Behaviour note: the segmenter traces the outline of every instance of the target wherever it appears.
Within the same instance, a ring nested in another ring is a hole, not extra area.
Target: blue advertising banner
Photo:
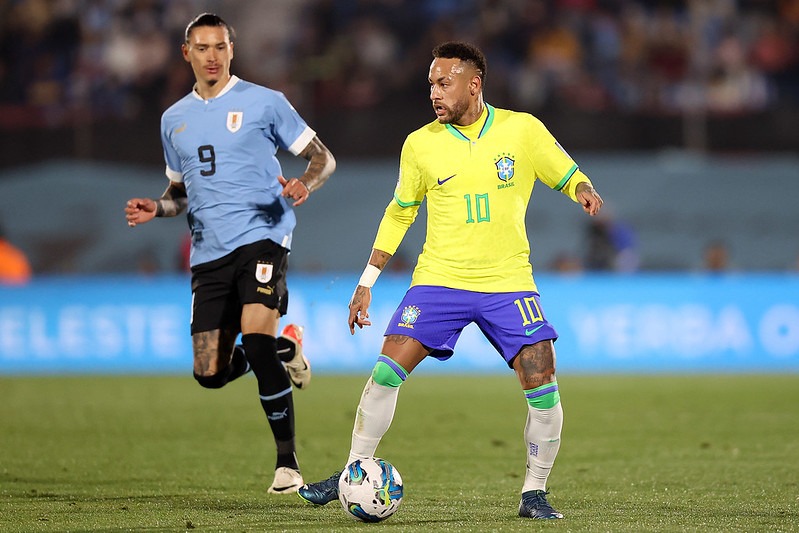
[[[641,372],[799,372],[799,275],[638,275],[634,276],[594,275],[563,276],[542,274],[537,276],[544,313],[560,334],[556,347],[560,373]],[[43,278],[21,287],[0,286],[0,374],[113,373],[189,373],[193,369],[189,328],[191,295],[188,276],[154,277]],[[373,325],[350,335],[347,325],[347,305],[358,275],[321,274],[312,276],[291,275],[289,313],[281,323],[295,322],[306,326],[305,349],[316,373],[369,372],[379,352],[384,329],[406,289],[410,278],[383,274],[374,289],[370,317]],[[503,361],[473,324],[461,336],[454,355],[448,362],[424,361],[417,372],[509,372]]]

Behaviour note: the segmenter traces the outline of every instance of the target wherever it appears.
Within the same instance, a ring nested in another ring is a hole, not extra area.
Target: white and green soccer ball
[[[363,460],[359,459],[347,465],[340,476],[338,485],[339,491],[339,499],[346,513],[355,519],[365,522],[379,522],[385,520],[396,512],[401,504],[404,492],[402,478],[396,468],[386,460],[379,458],[372,458]]]

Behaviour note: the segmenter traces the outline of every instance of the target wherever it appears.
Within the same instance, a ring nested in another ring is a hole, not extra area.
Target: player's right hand
[[[154,200],[147,198],[134,198],[127,201],[125,209],[124,209],[128,226],[134,227],[138,224],[142,224],[151,220],[155,217],[156,209],[156,204]]]
[[[349,304],[349,316],[348,323],[351,334],[355,334],[355,324],[361,329],[365,326],[371,326],[369,319],[368,308],[371,302],[371,289],[360,285],[359,284],[356,288]]]

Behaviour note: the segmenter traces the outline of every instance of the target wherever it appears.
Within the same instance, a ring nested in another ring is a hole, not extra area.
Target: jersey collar
[[[493,123],[495,112],[495,108],[486,102],[484,113],[485,117],[476,139],[480,139],[489,129]],[[465,127],[467,128],[460,129],[448,123],[449,124],[445,124],[446,129],[454,136],[460,140],[463,140],[471,142],[472,140],[464,134],[463,130],[468,130],[472,125]]]
[[[232,89],[232,88],[240,79],[235,75],[231,75],[231,77],[226,85],[220,92],[220,93],[211,99],[215,99],[220,97]],[[206,101],[198,93],[196,90],[197,85],[196,82],[192,89],[191,93],[197,100]]]

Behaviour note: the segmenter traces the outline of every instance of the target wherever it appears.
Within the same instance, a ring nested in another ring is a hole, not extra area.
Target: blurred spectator
[[[161,272],[161,270],[158,259],[152,250],[145,250],[137,255],[136,272],[142,276],[152,276]]]
[[[583,272],[583,266],[579,257],[567,252],[559,252],[553,259],[548,269],[553,272],[567,274],[573,274]]]
[[[23,284],[28,282],[32,276],[32,271],[27,257],[24,252],[9,242],[6,237],[3,227],[0,224],[0,284]]]
[[[722,273],[730,270],[730,251],[726,242],[719,240],[715,240],[708,243],[704,249],[703,254],[703,270],[710,273]]]
[[[608,211],[590,220],[586,229],[586,249],[585,266],[588,271],[634,272],[639,269],[639,257],[635,232],[628,223],[614,218]]]
[[[777,98],[795,104],[799,103],[799,0],[787,0],[782,3],[782,16],[773,18],[764,16],[757,19],[757,25],[756,34],[751,43],[751,59],[752,67],[763,74],[774,86]]]
[[[773,108],[777,102],[799,102],[799,1],[741,2],[730,0],[692,0],[669,2],[573,0],[413,0],[276,0],[267,4],[192,0],[18,0],[0,5],[0,127],[56,126],[76,121],[133,118],[144,112],[158,115],[168,100],[165,92],[181,94],[189,80],[174,77],[172,50],[180,45],[182,29],[175,24],[189,12],[219,8],[236,13],[265,31],[248,33],[237,66],[257,82],[268,82],[318,112],[352,108],[380,110],[393,95],[404,94],[418,82],[406,74],[425,67],[428,42],[468,37],[484,47],[495,69],[489,76],[494,101],[510,100],[533,112],[561,104],[589,111],[611,109],[636,113],[679,113],[700,107],[712,113],[741,113]]]
[[[4,123],[22,126],[46,126],[62,120],[67,112],[66,104],[69,99],[69,81],[76,68],[80,39],[80,31],[75,7],[69,7],[68,2],[47,2],[43,0],[28,0],[17,2],[12,2],[0,12],[3,16],[0,20],[0,101],[4,111],[0,116],[0,126]]]
[[[178,271],[181,272],[190,273],[191,269],[190,264],[191,240],[191,235],[188,231],[184,236],[179,246],[178,261]]]
[[[716,50],[716,61],[717,65],[710,76],[707,89],[707,108],[711,111],[723,113],[734,113],[761,109],[765,108],[769,98],[769,92],[766,79],[761,72],[757,71],[747,60],[744,44],[738,36],[726,36],[719,44]]]
[[[397,274],[407,274],[412,272],[415,265],[414,261],[409,260],[406,254],[400,251],[399,251],[393,255],[391,260],[387,266],[386,271]]]
[[[615,246],[612,240],[610,224],[606,218],[594,218],[587,223],[586,230],[587,234],[586,238],[587,244],[585,260],[585,265],[588,271],[613,271],[615,262],[616,252]]]

